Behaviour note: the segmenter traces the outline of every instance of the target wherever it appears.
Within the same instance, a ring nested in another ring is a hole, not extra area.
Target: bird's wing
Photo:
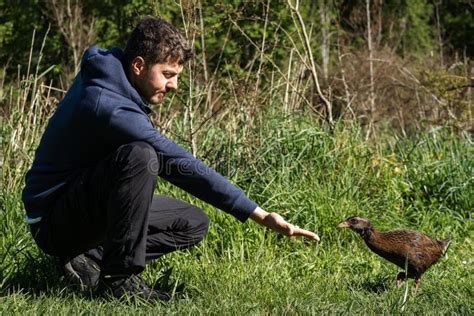
[[[419,232],[411,230],[397,230],[381,233],[381,237],[390,248],[392,256],[397,258],[398,262],[392,261],[402,267],[404,264],[405,258],[408,258],[408,264],[417,270],[417,272],[422,273],[431,265],[438,260],[442,253],[442,250],[436,241],[425,235]]]

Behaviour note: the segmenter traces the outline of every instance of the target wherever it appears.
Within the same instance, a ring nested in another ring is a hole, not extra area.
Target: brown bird
[[[438,261],[451,241],[451,238],[440,240],[435,240],[419,232],[412,230],[397,230],[382,232],[376,230],[368,219],[355,216],[351,216],[337,225],[340,228],[350,228],[359,234],[363,239],[369,248],[378,255],[395,264],[403,269],[407,266],[407,276],[404,271],[397,274],[397,286],[399,287],[406,278],[415,278],[415,289],[419,289],[421,276],[429,267]]]

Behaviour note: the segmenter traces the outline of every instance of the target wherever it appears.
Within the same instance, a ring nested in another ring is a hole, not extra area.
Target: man
[[[98,292],[119,297],[133,295],[152,300],[169,298],[164,294],[149,288],[138,276],[147,263],[169,252],[190,247],[201,241],[208,230],[209,219],[201,209],[179,200],[153,194],[157,175],[231,215],[243,222],[249,217],[258,223],[288,236],[302,236],[319,241],[318,235],[288,223],[276,213],[268,213],[260,208],[239,189],[179,146],[159,133],[152,125],[147,115],[152,111],[147,104],[160,104],[166,93],[177,88],[178,77],[192,54],[184,38],[171,24],[161,19],[143,18],[131,34],[124,51],[117,48],[107,50],[91,47],[85,53],[82,59],[80,72],[50,120],[37,150],[33,164],[27,175],[23,198],[29,224],[35,241],[44,252],[60,258],[66,277],[84,287],[98,287]]]

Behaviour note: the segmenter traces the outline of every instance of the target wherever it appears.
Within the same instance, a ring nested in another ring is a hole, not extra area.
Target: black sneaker
[[[163,301],[164,302],[168,301],[172,298],[168,293],[162,292],[149,288],[139,276],[133,274],[131,275],[115,275],[113,276],[109,275],[103,276],[100,280],[97,293],[101,296],[105,296],[109,295],[116,298],[121,299],[129,297],[142,299],[149,302]]]
[[[73,285],[77,285],[81,291],[89,290],[95,288],[98,284],[99,279],[100,275],[100,268],[98,264],[92,259],[82,254],[72,258],[60,258],[60,265],[63,272],[66,280]]]

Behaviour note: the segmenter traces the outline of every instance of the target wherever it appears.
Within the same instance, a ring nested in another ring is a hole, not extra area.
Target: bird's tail
[[[438,240],[439,245],[443,248],[443,252],[446,253],[453,238],[450,236],[447,238],[442,240]]]

